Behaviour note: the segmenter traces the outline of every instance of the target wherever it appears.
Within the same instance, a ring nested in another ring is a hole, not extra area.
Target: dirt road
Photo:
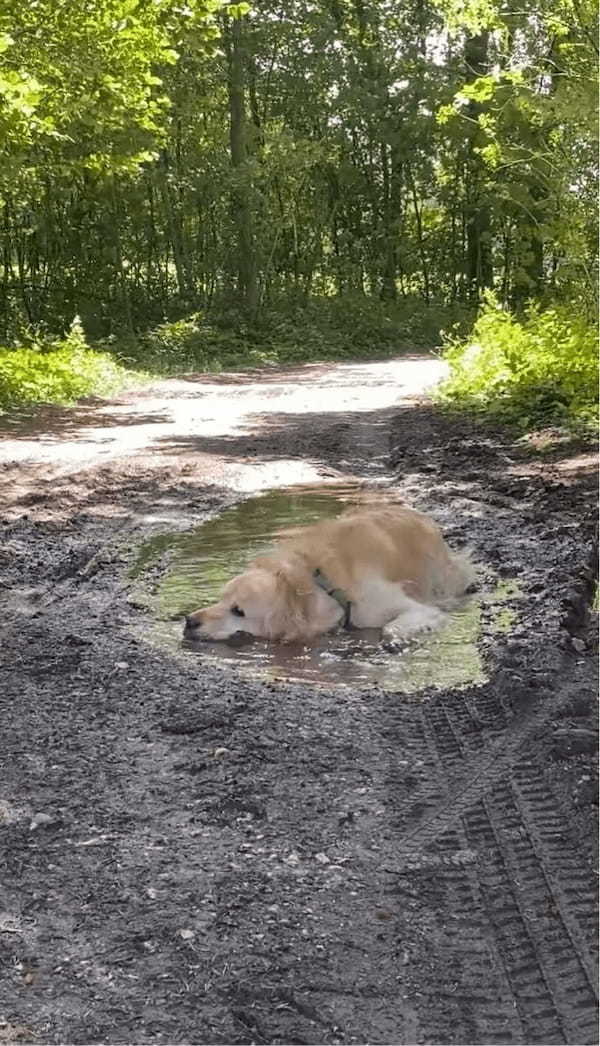
[[[439,359],[417,357],[372,364],[313,364],[300,367],[221,376],[199,376],[161,382],[114,402],[87,403],[74,409],[50,408],[35,412],[30,419],[0,419],[0,463],[17,464],[21,496],[26,490],[37,495],[39,479],[52,483],[81,470],[103,466],[125,458],[137,468],[160,463],[175,468],[184,457],[207,482],[218,482],[233,490],[247,492],[319,478],[325,459],[319,442],[324,420],[328,430],[335,419],[337,432],[352,422],[356,428],[346,450],[352,451],[357,434],[371,447],[387,412],[419,396],[443,376],[446,366]],[[370,468],[385,468],[385,463],[376,457]],[[387,442],[383,438],[377,452],[387,454]],[[371,419],[376,412],[378,424],[372,433]],[[367,453],[360,458],[363,468]]]
[[[595,640],[588,611],[594,583],[595,461],[588,448],[560,443],[542,455],[532,443],[440,415],[421,396],[441,370],[435,359],[409,359],[380,364],[332,365],[167,382],[115,402],[40,412],[34,422],[4,423],[1,477],[3,498],[0,591],[3,615],[0,801],[0,1042],[62,1043],[596,1043],[595,839],[597,817]],[[512,632],[498,635],[484,625],[480,642],[490,681],[476,687],[402,695],[375,687],[353,691],[253,681],[179,652],[161,651],[146,639],[151,617],[127,575],[139,541],[154,532],[193,525],[248,492],[291,483],[353,477],[392,484],[401,496],[437,515],[451,541],[473,547],[484,588],[503,578],[517,579]]]

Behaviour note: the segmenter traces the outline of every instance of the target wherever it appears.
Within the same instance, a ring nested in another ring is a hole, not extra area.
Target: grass
[[[0,411],[17,407],[48,403],[69,405],[84,397],[92,395],[107,396],[116,393],[125,386],[143,380],[142,374],[134,374],[110,354],[89,349],[79,323],[75,321],[67,337],[61,340],[35,344],[30,347],[0,348]]]
[[[439,344],[442,326],[467,322],[465,309],[429,306],[416,298],[388,304],[359,294],[341,299],[323,297],[296,308],[286,299],[262,309],[259,317],[252,324],[242,314],[224,306],[210,316],[198,313],[173,321],[167,321],[134,337],[108,338],[90,348],[77,318],[65,338],[50,341],[39,339],[27,346],[0,349],[0,410],[43,403],[71,404],[88,395],[106,396],[153,376],[168,376],[196,372],[209,372],[324,360],[387,358],[411,351],[423,351]]]
[[[141,366],[164,376],[196,371],[218,372],[222,370],[321,360],[370,359],[396,356],[409,351],[424,351],[440,343],[441,328],[465,320],[465,309],[427,306],[420,299],[409,299],[396,303],[386,303],[360,295],[343,298],[322,298],[311,301],[307,306],[295,308],[283,301],[262,310],[258,319],[252,323],[236,311],[223,309],[211,318],[198,313],[173,322],[166,322],[132,339],[114,342],[114,351],[122,362],[131,367]]]
[[[439,390],[438,399],[448,406],[500,419],[523,431],[553,425],[588,431],[598,419],[598,361],[595,329],[576,308],[553,307],[543,310],[533,306],[520,318],[507,313],[491,297],[475,320],[465,309],[426,305],[419,299],[404,299],[394,304],[358,295],[342,298],[319,298],[300,309],[283,300],[264,309],[253,324],[236,311],[222,307],[212,318],[199,313],[162,324],[133,338],[106,341],[91,349],[77,319],[65,339],[0,350],[0,409],[43,403],[71,404],[88,395],[106,396],[151,377],[324,360],[386,358],[439,345],[443,327],[455,327],[444,354],[450,366],[450,377]]]
[[[588,432],[598,425],[598,357],[596,328],[586,317],[583,309],[556,306],[543,309],[533,305],[521,316],[517,317],[503,310],[490,298],[479,315],[469,337],[459,336],[449,341],[444,354],[450,368],[450,376],[438,391],[438,400],[451,407],[476,413],[509,423],[522,432],[555,425],[577,432]]]

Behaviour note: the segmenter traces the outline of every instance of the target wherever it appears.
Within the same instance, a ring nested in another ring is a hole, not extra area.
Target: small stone
[[[120,662],[115,662],[114,667],[115,669],[120,670],[127,670],[129,667],[129,663],[124,661],[118,661]]]
[[[30,824],[30,831],[33,831],[40,827],[43,827],[51,825],[57,822],[57,816],[45,813],[37,813],[33,818]]]
[[[322,865],[326,865],[330,863],[330,860],[326,854],[322,852],[315,854],[315,860]]]
[[[188,941],[193,939],[196,933],[191,929],[185,928],[179,930],[179,935],[183,940]]]
[[[229,753],[229,749],[225,747],[216,747],[213,752],[213,758],[221,758]]]

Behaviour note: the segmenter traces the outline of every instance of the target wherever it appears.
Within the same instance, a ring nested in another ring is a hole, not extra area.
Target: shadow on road
[[[95,403],[70,407],[52,406],[45,406],[30,412],[3,416],[0,420],[0,437],[15,440],[27,440],[36,439],[39,443],[56,442],[68,439],[80,439],[79,433],[89,429],[126,427],[169,422],[172,418],[169,413],[156,411],[145,413],[140,412],[102,409]],[[102,401],[103,406],[109,406],[109,401]]]
[[[397,412],[395,407],[378,410],[365,412],[317,412],[300,415],[287,413],[251,414],[243,419],[243,429],[220,435],[176,434],[156,437],[152,443],[153,451],[168,455],[186,455],[208,454],[240,461],[257,458],[267,460],[295,458],[330,464],[349,472],[370,458],[371,452],[387,453],[387,435],[391,416]]]

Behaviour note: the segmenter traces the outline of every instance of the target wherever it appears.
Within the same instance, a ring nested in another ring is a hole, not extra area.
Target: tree
[[[318,296],[371,297],[391,305],[397,299],[476,304],[491,285],[505,301],[519,307],[529,298],[595,297],[596,237],[595,67],[597,58],[592,0],[537,0],[525,10],[509,10],[495,0],[285,0],[255,0],[252,10],[220,0],[86,0],[75,8],[65,0],[6,1],[0,12],[0,150],[0,326],[15,339],[25,326],[61,330],[78,312],[92,335],[139,328],[200,309],[228,312],[241,308],[255,320],[262,308],[295,308]]]
[[[225,22],[225,37],[227,49],[230,128],[230,152],[233,171],[231,196],[233,217],[237,240],[237,290],[242,303],[252,316],[255,312],[258,296],[254,239],[252,227],[250,166],[249,161],[246,128],[246,93],[247,61],[245,43],[245,13]]]

